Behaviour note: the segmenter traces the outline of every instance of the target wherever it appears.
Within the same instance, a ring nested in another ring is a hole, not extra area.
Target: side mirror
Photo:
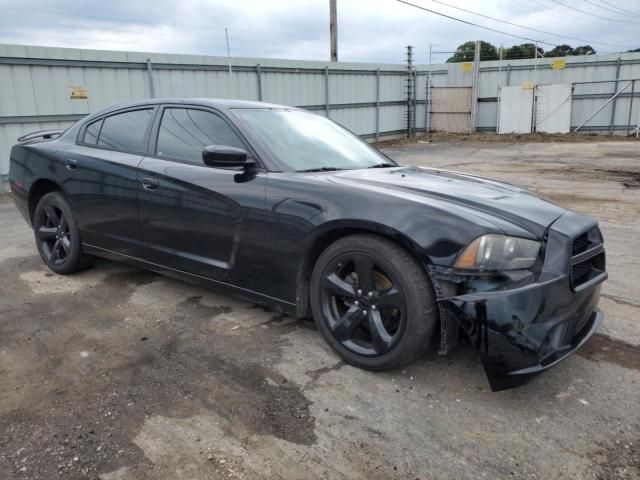
[[[246,151],[242,149],[234,147],[218,145],[212,145],[204,148],[202,152],[202,159],[205,164],[212,167],[248,167],[254,165],[253,161],[247,158],[248,155]]]

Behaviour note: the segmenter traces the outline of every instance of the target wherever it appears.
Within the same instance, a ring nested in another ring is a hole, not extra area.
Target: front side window
[[[245,148],[240,139],[224,120],[216,114],[203,110],[183,108],[165,108],[159,130],[156,151],[156,155],[174,159],[200,163],[204,147],[214,145],[220,145],[241,148]]]
[[[110,116],[105,118],[99,133],[97,145],[106,147],[121,151],[141,153],[146,150],[146,139],[145,135],[150,118],[151,119],[152,109],[145,109],[126,112]]]
[[[337,124],[318,115],[302,111],[281,109],[236,109],[234,112],[247,122],[254,132],[280,161],[291,169],[298,171],[325,169],[355,169],[385,166],[395,166],[394,162],[370,146],[358,137]]]

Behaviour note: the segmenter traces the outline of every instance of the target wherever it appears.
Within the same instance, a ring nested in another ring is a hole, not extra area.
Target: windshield
[[[312,171],[354,169],[391,166],[397,165],[355,135],[324,117],[303,111],[262,109],[236,109],[235,113],[248,123],[259,138],[282,163],[296,171]]]

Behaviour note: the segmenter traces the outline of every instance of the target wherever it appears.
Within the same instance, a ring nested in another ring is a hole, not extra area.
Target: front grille
[[[575,289],[589,281],[601,275],[605,270],[605,255],[603,245],[602,236],[598,227],[593,227],[592,229],[577,236],[572,243],[571,274],[571,280],[572,288]]]

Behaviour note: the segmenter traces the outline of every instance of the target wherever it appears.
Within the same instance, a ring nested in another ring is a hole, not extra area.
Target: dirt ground
[[[298,321],[206,289],[102,260],[92,270],[69,277],[54,276],[40,263],[30,231],[11,204],[0,205],[0,479],[99,478],[105,480],[172,479],[480,479],[640,479],[640,256],[640,144],[636,142],[547,143],[447,141],[432,143],[402,143],[385,147],[388,154],[402,163],[448,168],[489,176],[529,187],[562,205],[598,217],[604,231],[610,280],[604,285],[601,306],[607,318],[600,332],[577,354],[520,389],[491,393],[475,351],[463,344],[446,357],[431,353],[402,371],[367,373],[344,364],[329,350],[310,321]]]

